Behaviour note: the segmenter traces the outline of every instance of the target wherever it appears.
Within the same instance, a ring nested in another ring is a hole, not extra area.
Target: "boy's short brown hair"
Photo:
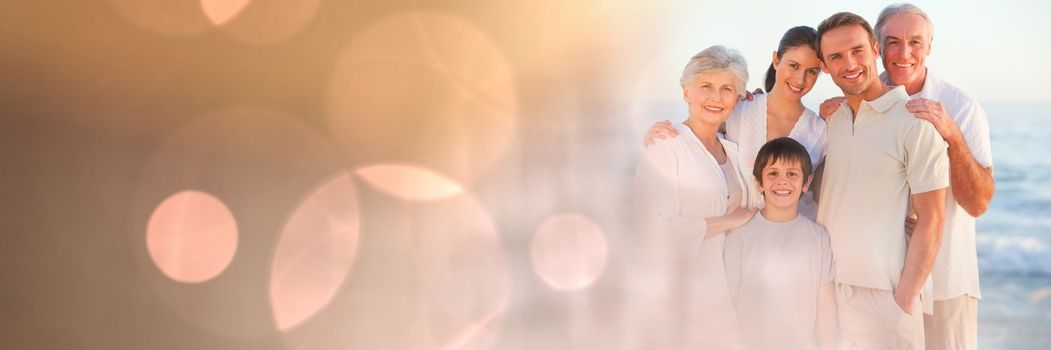
[[[804,181],[813,174],[813,165],[808,152],[804,146],[794,139],[787,137],[781,137],[772,140],[763,145],[759,151],[753,167],[753,175],[759,184],[763,184],[762,176],[763,170],[766,166],[780,161],[785,162],[799,162],[802,168]]]

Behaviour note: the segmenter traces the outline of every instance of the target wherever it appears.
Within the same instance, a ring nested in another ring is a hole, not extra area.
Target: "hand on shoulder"
[[[945,141],[952,142],[957,142],[963,139],[962,133],[955,121],[948,113],[940,102],[924,98],[917,98],[909,100],[906,104],[906,109],[917,118],[930,122]]]
[[[840,108],[842,104],[846,102],[846,98],[842,96],[838,96],[826,100],[820,105],[819,110],[819,116],[826,121],[828,121],[832,114],[833,114]]]
[[[643,143],[646,148],[654,144],[657,140],[661,140],[669,138],[675,138],[678,134],[678,130],[673,127],[670,121],[666,120],[665,121],[655,122],[648,131],[644,138]]]

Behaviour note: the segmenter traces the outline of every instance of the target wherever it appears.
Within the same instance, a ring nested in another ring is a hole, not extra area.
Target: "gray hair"
[[[742,96],[745,94],[748,77],[747,63],[739,51],[719,45],[715,45],[707,48],[693,56],[687,64],[680,79],[680,85],[685,86],[694,81],[699,75],[710,72],[716,71],[727,70],[731,72],[735,75],[737,93]]]
[[[925,19],[931,38],[929,39],[933,39],[934,29],[933,24],[928,15],[921,8],[909,3],[896,3],[888,6],[882,10],[878,17],[875,28],[876,34],[880,45],[884,45],[883,36],[884,27],[889,17],[899,14],[905,14],[909,13],[918,15]]]

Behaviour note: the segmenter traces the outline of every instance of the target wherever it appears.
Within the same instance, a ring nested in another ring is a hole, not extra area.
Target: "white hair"
[[[720,45],[716,45],[707,48],[693,56],[687,64],[680,79],[680,85],[685,86],[693,82],[699,75],[710,72],[716,71],[727,70],[733,73],[735,77],[735,83],[738,94],[743,96],[746,90],[746,85],[748,78],[747,63],[741,54],[736,50],[727,48]]]
[[[880,45],[884,45],[883,38],[883,33],[886,22],[890,17],[899,14],[904,14],[909,13],[919,15],[926,21],[930,36],[930,39],[933,39],[934,29],[933,24],[928,15],[921,8],[909,3],[896,3],[888,6],[882,10],[878,17],[875,27],[875,31]]]

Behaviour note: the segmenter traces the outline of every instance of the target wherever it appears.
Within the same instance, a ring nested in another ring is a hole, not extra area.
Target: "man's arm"
[[[995,191],[995,184],[991,168],[982,166],[974,157],[963,134],[954,120],[946,111],[940,102],[923,98],[911,99],[905,107],[918,118],[930,121],[942,137],[948,144],[948,153],[950,164],[951,189],[955,200],[967,213],[974,217],[981,216],[987,209]]]
[[[912,200],[917,216],[917,223],[907,249],[906,258],[900,281],[894,293],[894,297],[900,308],[910,315],[912,314],[911,306],[922,288],[933,267],[941,242],[944,219],[946,188],[912,195]]]
[[[950,170],[951,188],[955,201],[969,214],[974,217],[980,216],[986,212],[995,191],[995,185],[991,167],[982,167],[974,158],[961,135],[957,140],[946,139],[949,145],[948,150],[948,155],[950,162]]]

